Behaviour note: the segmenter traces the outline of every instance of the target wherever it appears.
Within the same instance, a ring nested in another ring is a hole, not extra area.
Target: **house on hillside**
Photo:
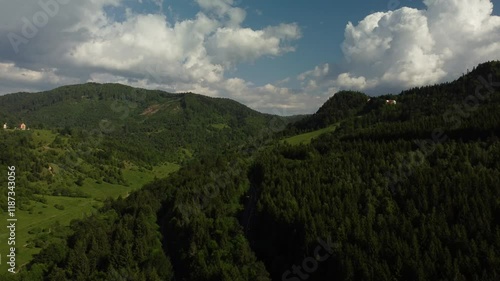
[[[391,105],[396,105],[396,100],[386,100],[386,104]]]
[[[26,130],[26,124],[25,123],[21,123],[20,128],[22,130]]]
[[[5,131],[8,127],[7,126],[7,123],[4,123],[3,128]]]

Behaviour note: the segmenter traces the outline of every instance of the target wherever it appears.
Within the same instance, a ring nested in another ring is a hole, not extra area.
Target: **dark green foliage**
[[[243,105],[229,99],[211,98],[190,93],[180,94],[172,94],[160,91],[138,89],[118,84],[104,84],[89,83],[81,85],[65,86],[49,91],[35,94],[21,93],[0,96],[0,112],[6,112],[15,119],[6,120],[10,125],[24,122],[31,128],[57,128],[58,134],[70,138],[69,146],[75,151],[75,157],[86,158],[97,158],[101,160],[111,160],[113,156],[138,162],[152,164],[168,161],[180,162],[183,157],[180,149],[185,148],[195,153],[204,152],[215,152],[233,145],[239,145],[252,136],[257,136],[260,130],[269,123],[273,116],[259,113]],[[212,124],[225,124],[225,129],[221,130],[214,128]],[[62,147],[61,139],[55,139],[53,147]],[[93,149],[92,153],[86,151],[89,147]]]
[[[367,103],[368,97],[363,93],[351,91],[342,91],[337,93],[323,104],[317,112],[311,116],[305,118],[293,124],[289,125],[289,130],[304,132],[326,127],[343,119],[354,116],[362,111]]]
[[[125,199],[109,200],[98,214],[73,223],[65,243],[49,244],[20,276],[28,280],[345,280],[466,280],[496,281],[500,279],[500,89],[500,63],[492,62],[481,65],[455,82],[412,89],[395,96],[387,95],[367,101],[365,94],[345,91],[334,96],[315,114],[289,127],[287,133],[311,130],[338,123],[336,133],[324,134],[307,145],[290,146],[286,144],[263,142],[249,149],[230,145],[219,151],[206,149],[169,178],[154,181]],[[190,120],[184,137],[218,140],[211,132],[225,133],[227,126],[206,126],[212,124],[222,124],[239,129],[224,136],[240,139],[259,129],[259,117],[246,109],[232,110],[235,104],[227,100],[217,100],[186,94],[179,102],[183,119]],[[108,141],[116,146],[112,153],[96,150],[85,157],[98,161],[113,175],[118,153],[127,153],[139,159],[127,146],[139,140],[132,138]],[[318,245],[327,256],[314,270],[303,271],[308,257],[319,258]],[[476,90],[484,81],[498,83],[487,92],[484,87],[477,102],[469,104],[471,97],[479,97]],[[124,130],[136,131],[146,127],[132,125]],[[397,105],[385,104],[386,99],[397,99]],[[207,134],[192,133],[202,127]],[[79,135],[77,131],[68,133],[72,138]],[[95,99],[105,100],[104,94]]]
[[[25,187],[16,189],[17,205],[19,208],[23,208],[30,200],[35,200],[36,187],[31,186],[30,182],[34,182],[43,178],[42,171],[43,167],[42,163],[33,152],[33,148],[34,146],[31,139],[31,132],[18,131],[14,132],[5,132],[4,130],[0,130],[0,170],[4,172],[0,178],[0,185],[6,187],[7,185],[7,167],[12,166],[16,167],[15,185]],[[0,192],[0,208],[3,210],[7,210],[7,192]],[[30,173],[26,173],[22,171],[33,171]]]
[[[388,142],[360,141],[343,141],[333,137],[323,137],[306,150],[316,157],[304,158],[290,157],[292,149],[302,154],[303,147],[280,147],[275,152],[262,154],[257,161],[262,175],[253,178],[260,194],[257,210],[258,214],[250,225],[250,239],[259,258],[264,261],[274,280],[280,279],[282,274],[294,264],[301,264],[305,256],[312,256],[317,243],[317,237],[326,240],[329,236],[338,247],[333,256],[307,280],[347,280],[352,277],[356,280],[451,280],[457,276],[462,276],[467,280],[496,280],[500,274],[499,243],[500,227],[498,223],[500,190],[497,183],[500,179],[500,163],[495,155],[500,143],[466,142],[453,140],[437,145],[435,152],[410,166],[403,164],[418,152],[418,148],[410,141],[402,140]],[[316,150],[326,144],[330,147],[326,153]],[[400,164],[406,172],[400,172]]]
[[[206,159],[199,163],[190,165],[188,169],[182,169],[179,173],[168,180],[167,188],[176,191],[163,203],[164,207],[160,215],[160,220],[167,234],[165,245],[172,254],[172,258],[177,280],[269,280],[268,274],[263,264],[257,260],[246,239],[236,217],[243,207],[239,201],[249,187],[245,177],[246,171],[246,163],[232,160],[233,156],[226,157],[218,157],[214,159]]]
[[[318,239],[332,238],[334,252],[315,272],[308,274],[308,280],[497,280],[500,276],[500,190],[499,131],[500,79],[498,69],[487,63],[456,82],[415,89],[397,96],[389,96],[372,99],[357,117],[342,120],[335,134],[324,135],[307,146],[293,146],[282,145],[261,153],[254,164],[260,172],[249,175],[260,195],[256,208],[257,213],[249,227],[249,238],[257,255],[265,264],[274,280],[281,280],[283,274],[295,264],[300,266],[306,256],[313,256]],[[492,82],[496,82],[494,92],[487,92],[485,86],[480,94],[486,98],[473,104],[467,102],[478,96],[474,89],[493,72]],[[397,105],[385,105],[385,99],[397,99]]]
[[[57,275],[66,280],[172,280],[173,272],[170,262],[161,247],[161,236],[158,231],[158,227],[155,221],[155,212],[160,207],[157,200],[150,192],[144,191],[140,193],[133,193],[125,200],[121,198],[114,202],[110,202],[97,214],[80,221],[74,221],[71,226],[72,234],[68,238],[66,244],[56,243],[48,245],[40,254],[36,256],[26,276],[28,276],[34,268],[43,268],[42,273],[45,280],[53,280]]]

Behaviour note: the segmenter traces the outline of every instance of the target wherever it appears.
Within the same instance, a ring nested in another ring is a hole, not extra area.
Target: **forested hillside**
[[[370,98],[362,93],[346,91],[336,94],[314,114],[288,126],[280,136],[288,137],[296,133],[314,131],[335,124],[335,130],[325,130],[308,144],[291,145],[285,139],[268,142],[254,150],[244,146],[233,146],[194,158],[169,177],[156,180],[124,198],[106,201],[105,206],[86,219],[73,222],[64,241],[47,245],[35,259],[16,276],[19,280],[343,280],[500,280],[500,67],[500,62],[487,62],[453,82],[407,90],[399,94]],[[201,98],[189,101],[195,95],[185,95],[184,100],[195,112],[202,111],[209,102]],[[231,127],[238,126],[238,117],[227,117],[237,123],[223,123]],[[235,112],[227,110],[228,116],[235,116]],[[212,124],[221,124],[220,120],[211,120]],[[206,122],[204,116],[195,123]],[[183,115],[190,119],[189,109]]]
[[[264,142],[273,136],[268,124],[273,121],[283,129],[289,119],[258,113],[232,100],[211,98],[190,93],[176,94],[138,89],[116,84],[90,84],[67,86],[41,93],[18,93],[0,97],[0,112],[9,128],[0,130],[0,169],[6,171],[8,166],[16,166],[16,204],[18,219],[25,222],[17,229],[18,249],[18,268],[27,264],[39,249],[53,242],[59,243],[60,237],[65,235],[70,221],[93,213],[102,206],[105,199],[125,196],[156,178],[162,178],[177,170],[180,166],[201,156],[221,153],[231,147],[238,147],[252,140]],[[7,192],[1,192],[0,197],[0,206],[6,219],[8,206]],[[7,252],[8,243],[1,243],[0,248],[1,253]],[[0,185],[7,186],[7,177],[0,177]],[[20,130],[19,125],[23,121],[27,126],[28,130]],[[0,234],[2,240],[7,238],[8,233],[4,232]],[[0,268],[6,268],[5,262]]]
[[[83,147],[89,144],[106,151],[136,162],[142,162],[147,165],[167,161],[181,161],[188,155],[222,150],[228,147],[246,142],[248,138],[255,137],[277,116],[262,114],[232,100],[219,98],[211,98],[190,93],[172,94],[161,91],[138,89],[118,84],[103,84],[90,83],[81,85],[65,86],[50,91],[38,93],[20,93],[0,96],[0,113],[6,114],[5,121],[11,129],[23,122],[31,129],[49,129],[71,137],[72,141]],[[288,118],[278,118],[275,122],[288,123]]]
[[[201,155],[209,155],[258,140],[262,142],[268,139],[276,129],[270,130],[268,125],[272,122],[284,128],[289,119],[259,113],[231,100],[211,98],[193,94],[171,94],[159,91],[151,91],[115,84],[89,84],[66,86],[50,91],[38,93],[20,93],[0,96],[0,112],[6,115],[4,123],[8,124],[8,130],[0,129],[0,169],[15,164],[22,175],[20,184],[24,186],[20,204],[41,195],[88,196],[84,192],[71,186],[81,186],[86,178],[102,183],[128,185],[122,171],[138,168],[150,170],[154,167],[169,163],[181,164]],[[29,129],[24,131],[15,127],[22,122],[26,123]],[[6,200],[1,200],[0,205],[6,211]],[[5,183],[6,178],[0,178],[0,183]]]

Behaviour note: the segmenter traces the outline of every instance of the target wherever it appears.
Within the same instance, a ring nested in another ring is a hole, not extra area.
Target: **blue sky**
[[[296,43],[297,49],[294,53],[272,59],[259,59],[253,64],[247,64],[241,65],[235,75],[238,76],[247,77],[258,84],[262,84],[292,76],[298,75],[304,71],[326,62],[332,63],[342,61],[343,57],[340,46],[344,39],[344,30],[347,22],[358,22],[371,12],[378,11],[385,11],[389,9],[389,2],[383,1],[364,1],[360,0],[348,1],[325,1],[317,0],[307,1],[303,0],[293,1],[282,0],[270,1],[255,1],[241,1],[254,13],[249,13],[248,20],[248,25],[259,27],[276,24],[283,21],[288,22],[297,22],[303,31],[303,37]],[[416,7],[422,7],[422,3],[416,5],[415,1],[401,1],[401,5]],[[255,14],[255,10],[261,11],[262,15]]]
[[[386,11],[399,8],[404,6],[418,8],[425,7],[421,1],[410,0],[392,1],[377,1],[355,0],[338,2],[325,0],[274,0],[270,1],[256,0],[239,0],[233,2],[238,6],[246,10],[247,16],[243,26],[259,29],[271,25],[275,25],[285,22],[298,24],[303,32],[303,37],[292,45],[296,46],[295,52],[283,56],[273,57],[263,57],[249,63],[241,63],[231,74],[237,77],[243,77],[258,85],[262,85],[297,75],[318,65],[327,62],[332,63],[342,61],[343,55],[340,46],[344,38],[344,29],[348,21],[357,22],[361,20],[367,15],[376,11]],[[163,12],[169,19],[191,19],[199,12],[199,8],[194,1],[179,0],[163,1]],[[158,6],[151,1],[144,0],[142,4],[135,0],[130,0],[130,8],[147,13],[155,13],[159,11]],[[109,13],[123,19],[123,7],[118,13],[114,11]]]
[[[206,95],[232,98],[260,111],[285,115],[314,112],[326,100],[340,90],[359,90],[371,95],[395,93],[407,88],[453,80],[467,69],[487,60],[500,60],[500,26],[499,7],[489,0],[386,0],[382,1],[280,0],[265,1],[251,0],[101,0],[86,1],[66,0],[27,0],[6,2],[0,14],[0,58],[0,94],[21,91],[40,91],[54,88],[61,85],[90,82],[127,84],[132,86],[176,92],[190,91]]]

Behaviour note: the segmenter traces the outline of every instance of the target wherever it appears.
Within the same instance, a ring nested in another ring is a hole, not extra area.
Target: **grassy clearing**
[[[312,139],[316,138],[321,135],[325,133],[334,132],[337,126],[337,124],[328,127],[311,132],[306,133],[298,135],[281,140],[282,144],[286,142],[292,145],[306,144],[310,143]]]
[[[172,163],[165,163],[165,164],[153,167],[151,171],[134,165],[128,165],[122,172],[129,186],[105,183],[105,182],[99,184],[88,177],[80,188],[92,197],[88,198],[81,198],[57,196],[45,196],[47,204],[31,201],[30,210],[16,210],[16,217],[18,220],[16,223],[16,269],[27,263],[31,260],[33,255],[39,252],[41,248],[36,248],[29,244],[28,241],[35,238],[37,234],[30,234],[29,231],[41,231],[49,234],[52,228],[57,221],[60,225],[67,226],[74,219],[79,219],[96,211],[102,205],[102,201],[109,197],[116,198],[119,196],[125,197],[134,190],[138,189],[155,178],[160,178],[165,177],[179,169],[179,165]],[[9,235],[7,227],[7,213],[2,213],[0,217],[2,224],[0,235],[0,276],[7,272],[8,267],[7,263],[7,256],[10,247],[7,243]],[[62,210],[55,207],[56,206],[65,206]]]
[[[178,154],[179,152],[180,157],[180,161],[182,161],[190,159],[193,157],[193,152],[191,150],[184,148],[180,148]]]
[[[128,190],[127,193],[143,186],[145,184],[152,181],[156,178],[163,178],[176,171],[181,167],[177,164],[173,163],[167,163],[158,166],[154,166],[152,170],[147,170],[141,167],[133,165],[128,165],[127,169],[123,170],[123,176],[131,188],[131,190]]]
[[[56,134],[49,130],[45,130],[37,129],[36,131],[35,129],[32,135],[34,142],[39,146],[43,146],[51,144],[55,139],[57,135],[58,134]]]
[[[217,123],[215,124],[211,124],[212,127],[220,130],[227,128],[229,128],[231,127],[226,124],[222,123]]]
[[[91,213],[96,210],[96,201],[90,198],[76,198],[64,197],[46,196],[47,204],[36,202],[31,202],[32,211],[26,211],[16,210],[16,216],[17,220],[16,225],[16,245],[16,269],[30,261],[32,256],[41,250],[28,243],[29,240],[36,236],[28,232],[38,228],[42,231],[50,233],[52,227],[57,221],[62,225],[69,225],[70,221],[76,218],[80,218]],[[8,267],[7,263],[7,255],[10,247],[7,243],[9,235],[8,231],[2,231],[0,235],[0,251],[2,262],[0,265],[0,273],[7,272]],[[55,205],[64,206],[64,210],[56,209]],[[3,215],[4,219],[2,221],[7,225],[5,213]]]

